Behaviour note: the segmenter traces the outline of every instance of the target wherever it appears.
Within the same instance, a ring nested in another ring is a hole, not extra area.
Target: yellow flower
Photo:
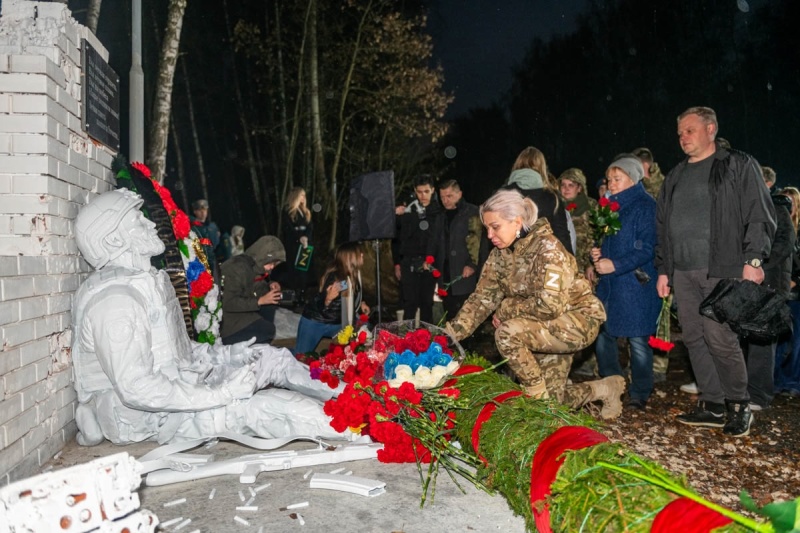
[[[352,426],[348,428],[352,433],[356,434],[360,434],[363,428],[368,424],[364,423],[363,423],[356,427],[352,427]]]
[[[352,336],[354,331],[352,325],[348,325],[337,334],[337,340],[338,344],[343,345],[347,344]]]

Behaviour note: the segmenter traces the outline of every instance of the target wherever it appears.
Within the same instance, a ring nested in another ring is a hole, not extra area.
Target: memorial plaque
[[[120,81],[118,75],[91,45],[84,38],[82,50],[83,67],[82,94],[83,98],[82,115],[83,129],[94,139],[116,151],[120,149],[120,100],[119,93]]]

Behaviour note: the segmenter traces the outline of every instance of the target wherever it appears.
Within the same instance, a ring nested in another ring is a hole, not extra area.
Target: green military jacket
[[[518,240],[513,246],[503,249],[493,249],[486,262],[476,288],[452,322],[448,323],[458,340],[468,337],[493,311],[501,322],[516,318],[524,318],[541,322],[552,321],[569,312],[578,323],[582,315],[605,321],[605,311],[600,301],[593,295],[591,285],[578,270],[574,256],[568,252],[554,235],[547,220],[541,218],[534,225],[528,235]]]
[[[581,201],[571,202],[565,202],[572,218],[576,234],[576,251],[575,256],[580,273],[585,273],[586,269],[592,265],[590,254],[591,249],[594,245],[591,226],[589,222],[589,211],[597,209],[597,201],[589,197],[582,191],[576,199]],[[573,209],[569,209],[572,205]]]

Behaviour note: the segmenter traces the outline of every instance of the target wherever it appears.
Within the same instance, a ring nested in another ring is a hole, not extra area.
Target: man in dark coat
[[[256,343],[270,343],[275,337],[274,315],[281,297],[280,283],[267,281],[267,277],[277,264],[286,260],[285,250],[280,240],[273,236],[263,236],[241,254],[230,259],[221,265],[222,279],[222,315],[221,333],[223,344],[231,344],[256,337]]]
[[[774,290],[786,299],[789,294],[791,281],[792,259],[796,238],[795,232],[790,213],[791,209],[791,200],[784,195],[774,194],[771,196],[777,219],[777,228],[769,257],[764,262],[764,278],[763,285]],[[750,397],[750,408],[754,411],[759,411],[769,406],[774,396],[774,368],[777,339],[773,339],[771,343],[760,343],[750,342],[746,343],[746,354],[748,377],[748,390]],[[776,182],[776,174],[770,167],[762,167],[763,178],[768,189],[773,190]]]
[[[667,297],[673,287],[684,340],[701,395],[696,410],[677,416],[676,420],[686,425],[723,428],[724,434],[736,437],[749,435],[752,420],[746,365],[737,334],[726,324],[721,324],[699,314],[700,304],[722,278],[746,279],[760,284],[764,279],[763,261],[769,256],[776,227],[775,212],[757,162],[748,154],[723,148],[715,143],[718,127],[716,112],[708,107],[691,107],[679,115],[677,129],[680,145],[687,157],[668,174],[657,201],[658,245],[656,251],[656,264],[659,274],[657,285],[659,296]]]
[[[413,319],[419,308],[421,321],[433,322],[433,298],[436,281],[432,272],[443,269],[444,253],[442,234],[443,230],[443,216],[441,208],[434,197],[435,191],[432,179],[428,176],[420,176],[414,181],[416,199],[407,206],[401,206],[396,209],[397,236],[393,244],[393,258],[395,266],[395,275],[400,282],[403,308],[405,319]]]
[[[221,242],[221,233],[218,225],[209,219],[209,204],[207,200],[203,199],[198,199],[192,203],[193,214],[190,218],[191,228],[199,237],[210,269],[215,279],[217,280],[218,270],[215,251]]]
[[[445,285],[447,288],[443,300],[448,319],[453,319],[468,297],[475,289],[480,270],[479,260],[483,229],[480,219],[478,207],[462,199],[462,189],[456,180],[448,180],[440,184],[439,192],[445,216],[443,234],[445,255],[441,279],[439,281],[440,291]]]

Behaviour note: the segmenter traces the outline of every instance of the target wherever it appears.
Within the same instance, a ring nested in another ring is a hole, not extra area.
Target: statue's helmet
[[[143,203],[142,198],[137,194],[124,188],[103,193],[93,199],[81,209],[75,220],[75,234],[78,247],[85,260],[97,270],[126,251],[130,245],[128,243],[121,247],[117,246],[111,247],[105,240],[117,230],[123,218],[130,210],[140,208]]]

